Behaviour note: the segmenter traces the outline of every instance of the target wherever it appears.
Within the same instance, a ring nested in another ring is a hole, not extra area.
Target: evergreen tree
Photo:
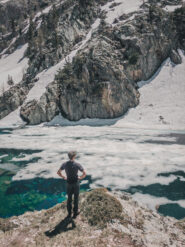
[[[29,28],[27,34],[28,40],[31,41],[33,39],[35,27],[34,28],[34,24],[31,17],[29,19]]]
[[[15,19],[11,18],[10,23],[12,34],[14,35],[16,30],[16,26]]]
[[[11,86],[14,85],[13,79],[12,76],[8,75],[8,79],[7,84]]]

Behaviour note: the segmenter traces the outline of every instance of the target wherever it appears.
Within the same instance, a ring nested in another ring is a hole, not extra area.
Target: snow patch
[[[37,13],[33,19],[33,21],[35,21],[37,17],[38,19],[42,14],[46,14],[49,13],[50,9],[51,11],[52,6],[49,6],[47,7],[43,10]]]
[[[115,18],[119,18],[120,16],[124,14],[128,14],[136,11],[139,10],[139,9],[143,2],[142,0],[116,0],[112,2],[109,2],[100,9],[105,10],[103,11],[107,12],[105,21],[110,24],[112,24]],[[115,7],[110,8],[113,3],[115,3]]]
[[[20,106],[19,108],[12,112],[8,115],[2,119],[0,121],[0,128],[12,128],[24,126],[26,123],[21,119],[20,114]]]
[[[113,119],[92,119],[88,118],[84,119],[80,119],[79,121],[70,121],[59,114],[54,119],[47,123],[45,123],[42,125],[49,126],[100,126],[113,125],[121,118]]]
[[[26,44],[22,46],[21,46],[11,54],[9,55],[4,55],[0,60],[0,94],[2,94],[2,93],[10,88],[10,85],[7,84],[8,76],[9,74],[12,78],[14,83],[15,84],[19,83],[22,79],[24,71],[27,69],[28,65],[28,58],[24,57],[24,53],[27,48],[27,44]]]
[[[168,12],[174,12],[177,8],[181,8],[182,7],[182,3],[181,5],[166,5],[163,9],[167,11]]]
[[[14,37],[7,48],[4,49],[0,54],[1,56],[5,54],[10,47],[15,43],[16,39],[16,37]]]
[[[117,127],[129,126],[142,128],[147,128],[180,129],[185,130],[185,116],[184,112],[185,106],[185,83],[184,79],[185,75],[185,55],[180,50],[179,52],[182,58],[182,64],[175,65],[168,59],[163,63],[161,67],[151,79],[147,81],[137,83],[140,87],[139,91],[140,93],[140,101],[139,105],[135,108],[130,109],[126,115],[120,120],[116,124]]]
[[[1,0],[0,3],[3,3],[1,4],[9,2],[11,0]]]

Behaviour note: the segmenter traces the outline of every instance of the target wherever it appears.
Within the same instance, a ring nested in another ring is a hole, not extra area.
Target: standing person
[[[76,218],[79,213],[78,208],[78,202],[80,183],[79,185],[79,180],[83,179],[86,175],[86,173],[84,169],[80,164],[75,161],[76,155],[77,154],[76,151],[72,151],[68,153],[69,161],[63,163],[57,173],[57,174],[65,180],[67,180],[67,193],[68,197],[67,204],[68,216],[66,217],[71,217],[72,203],[72,196],[74,193],[74,203],[73,214],[73,218]],[[78,170],[82,172],[83,173],[79,178],[78,176]],[[62,170],[65,170],[67,177],[66,177],[62,174]]]

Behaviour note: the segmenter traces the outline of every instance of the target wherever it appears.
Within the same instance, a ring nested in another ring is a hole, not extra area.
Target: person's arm
[[[79,177],[77,178],[80,180],[81,180],[86,177],[86,173],[84,169],[83,172],[83,174]]]
[[[68,179],[62,174],[62,170],[60,168],[57,173],[59,176],[65,180]]]

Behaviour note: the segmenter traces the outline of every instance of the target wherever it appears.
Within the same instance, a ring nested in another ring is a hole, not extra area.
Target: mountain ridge
[[[62,1],[61,4],[57,3],[50,8],[48,7],[44,14],[38,12],[34,18],[30,19],[30,24],[27,30],[28,46],[27,50],[25,54],[29,59],[29,65],[21,83],[13,87],[0,96],[0,107],[1,111],[0,118],[4,117],[21,106],[20,115],[28,124],[37,124],[51,120],[60,113],[65,117],[70,120],[76,121],[83,118],[115,118],[121,116],[128,111],[129,107],[135,107],[139,102],[139,93],[137,87],[137,82],[141,80],[146,80],[151,77],[165,59],[170,56],[175,63],[180,63],[181,59],[176,48],[184,49],[184,35],[182,31],[183,22],[179,21],[179,18],[183,18],[184,6],[174,11],[176,12],[169,13],[163,9],[165,5],[164,1],[156,2],[152,4],[149,1],[142,4],[140,9],[132,12],[127,14],[123,14],[114,20],[112,24],[106,22],[107,13],[109,14],[119,7],[118,1],[107,2],[105,1],[100,2],[93,1],[90,5],[85,1],[78,2]],[[40,100],[35,94],[36,98],[29,99],[28,92],[33,88],[40,90]],[[169,1],[171,5],[174,4],[178,5],[183,1]],[[95,24],[99,17],[100,23],[93,29],[93,21]],[[15,94],[17,94],[17,98],[13,100],[11,91]],[[60,27],[62,19],[66,25]],[[63,36],[58,35],[63,31]],[[90,34],[89,39],[85,37]],[[81,7],[86,5],[86,9]],[[38,86],[42,84],[42,89]],[[62,49],[62,53],[58,51]]]

